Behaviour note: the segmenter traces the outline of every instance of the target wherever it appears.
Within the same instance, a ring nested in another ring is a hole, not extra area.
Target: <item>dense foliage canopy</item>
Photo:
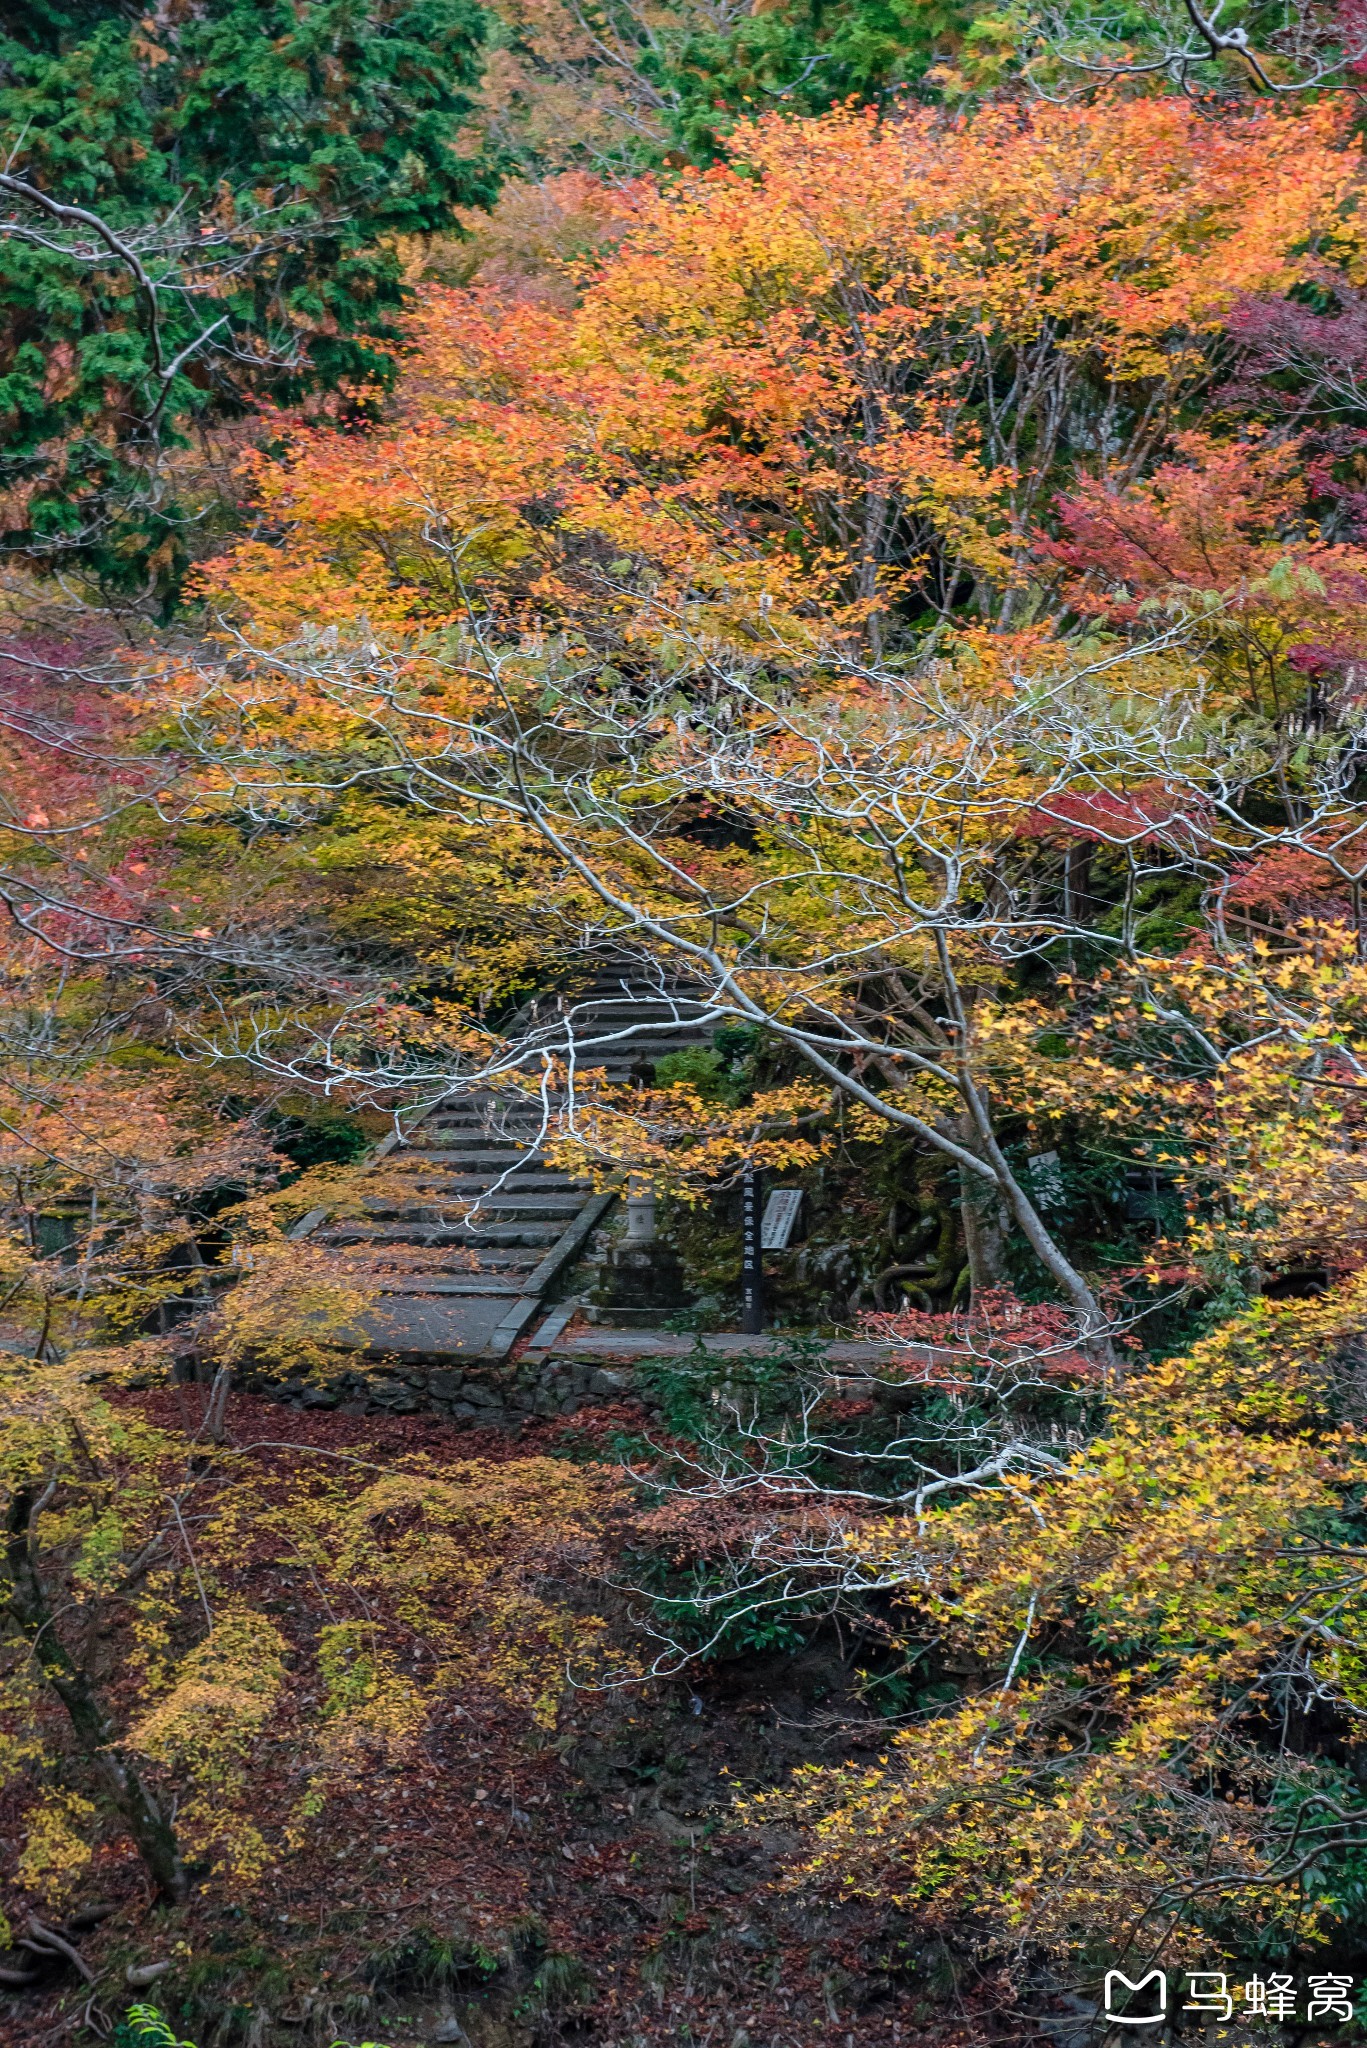
[[[242,436],[242,517],[191,574],[175,621],[116,648],[107,615],[16,584],[3,672],[0,1477],[7,1505],[4,1763],[29,1836],[13,1867],[16,1993],[44,1996],[96,1875],[141,1872],[177,1928],[297,1884],[320,1928],[289,2012],[324,2030],[366,2010],[322,1989],[329,1819],[441,1785],[464,1754],[462,1938],[432,1962],[419,1859],[366,1881],[422,1964],[368,1961],[369,1984],[505,1988],[512,2037],[550,2039],[591,1997],[546,1930],[586,1899],[518,1862],[562,1762],[600,1773],[650,1725],[728,1721],[726,1820],[768,1865],[735,1881],[748,1913],[797,1914],[781,1961],[871,2044],[896,2020],[971,2045],[1091,2023],[1108,1969],[1226,1975],[1249,2009],[1262,1971],[1365,1975],[1367,966],[1367,287],[1362,140],[1349,98],[1287,87],[1356,64],[1353,21],[1249,17],[1256,67],[1231,84],[1216,22],[918,21],[922,42],[853,8],[810,24],[837,106],[786,11],[715,20],[713,45],[650,43],[707,76],[728,65],[790,103],[744,113],[749,86],[679,128],[698,161],[616,180],[577,167],[507,191],[457,255],[434,233],[467,171],[441,101],[365,147],[403,58],[366,54],[332,144],[291,135],[269,202],[310,223],[234,333],[316,318],[305,381],[366,376],[374,324],[413,292],[393,387],[327,412],[260,361],[276,400]],[[767,1167],[804,1192],[807,1236],[773,1260],[780,1313],[813,1334],[769,1355],[673,1357],[474,1448],[339,1410],[334,1386],[408,1253],[392,1240],[414,1185],[374,1141],[437,1103],[492,1095],[540,1117],[537,1159],[605,1192],[652,1192],[699,1324],[737,1308],[737,1182]],[[630,1862],[601,1775],[583,1826],[615,1902],[676,1854],[665,1935],[598,1994],[622,2040],[781,2024],[699,1857],[721,1776],[685,1819],[658,1800]],[[607,971],[701,1008],[698,1042],[610,1079],[586,991]],[[208,10],[128,59],[169,107],[239,15]],[[211,188],[167,143],[129,166],[118,204],[162,221],[166,179]],[[320,255],[332,151],[378,209]],[[765,1752],[737,1730],[756,1672],[785,1703]],[[813,1900],[866,1990],[814,1958]],[[987,66],[971,89],[931,84],[931,50]],[[1104,45],[1109,71],[1085,91],[1043,89]],[[817,1339],[855,1332],[881,1347],[832,1364]],[[500,1778],[506,1876],[483,1834]],[[31,65],[76,62],[39,24]],[[285,1382],[292,1412],[240,1391]]]

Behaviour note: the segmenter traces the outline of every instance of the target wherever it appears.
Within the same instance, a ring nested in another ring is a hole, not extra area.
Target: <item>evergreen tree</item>
[[[706,161],[716,155],[737,117],[777,105],[799,114],[817,113],[848,100],[878,104],[922,85],[950,51],[958,52],[980,9],[969,0],[769,0],[760,0],[753,10],[721,25],[701,22],[680,40],[666,46],[657,72],[668,93],[671,131],[692,161]]]
[[[5,546],[46,567],[78,561],[108,587],[171,586],[186,555],[191,512],[161,457],[186,441],[189,426],[238,415],[258,394],[295,400],[309,391],[388,383],[396,314],[405,300],[402,239],[451,228],[453,206],[483,203],[495,187],[488,160],[463,150],[458,134],[478,78],[484,19],[475,0],[167,0],[152,15],[85,0],[0,0],[0,532]]]

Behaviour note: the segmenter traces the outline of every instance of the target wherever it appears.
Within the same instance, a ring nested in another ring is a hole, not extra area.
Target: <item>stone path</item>
[[[709,1354],[730,1355],[780,1350],[787,1339],[813,1332],[772,1332],[757,1336],[734,1332],[707,1333],[701,1337],[663,1332],[616,1330],[602,1326],[566,1334],[556,1333],[545,1342],[538,1327],[528,1347],[529,1354],[544,1350],[549,1356],[618,1362],[689,1355],[700,1341]],[[907,1348],[873,1341],[832,1339],[821,1342],[821,1357],[829,1363],[879,1365],[906,1353]]]

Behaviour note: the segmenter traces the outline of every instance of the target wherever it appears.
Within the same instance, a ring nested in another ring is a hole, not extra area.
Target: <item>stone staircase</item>
[[[534,1342],[551,1343],[569,1316],[544,1313],[617,1197],[593,1191],[547,1162],[540,1103],[516,1090],[485,1087],[448,1096],[401,1136],[386,1139],[374,1152],[378,1192],[361,1217],[329,1222],[322,1213],[305,1218],[295,1233],[355,1254],[374,1249],[377,1301],[365,1320],[367,1350],[416,1362],[501,1362],[530,1327]],[[518,1019],[519,1069],[534,1074],[545,1056],[572,1057],[578,1071],[601,1068],[617,1083],[648,1074],[664,1054],[705,1042],[711,1030],[703,1005],[603,969],[589,988],[572,996],[543,999]],[[549,1111],[559,1107],[559,1094],[546,1096]]]

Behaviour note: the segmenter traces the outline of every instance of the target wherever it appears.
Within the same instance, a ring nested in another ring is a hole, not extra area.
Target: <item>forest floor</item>
[[[648,1688],[573,1692],[551,1732],[478,1683],[446,1701],[429,1722],[420,1754],[337,1793],[307,1841],[254,1889],[210,1879],[179,1912],[153,1906],[133,1856],[112,1849],[96,1888],[119,1909],[84,1941],[84,1954],[121,2009],[124,1959],[176,1955],[174,1967],[148,1995],[199,2048],[266,2048],[342,2040],[407,2044],[467,2038],[474,2048],[522,2048],[569,2039],[601,2048],[652,2048],[667,2041],[703,2048],[870,2048],[1032,2039],[1030,2022],[1007,2025],[959,2001],[952,1968],[936,1941],[869,1903],[786,1889],[780,1881],[796,1845],[779,1830],[739,1824],[736,1793],[781,1781],[796,1763],[878,1755],[891,1729],[864,1706],[838,1639],[797,1650],[696,1667]],[[229,1403],[229,1441],[267,1446],[282,1470],[320,1451],[384,1460],[415,1454],[458,1462],[586,1453],[582,1418],[531,1425],[519,1434],[461,1430],[428,1416],[385,1419],[293,1413],[240,1393]],[[94,2038],[80,2020],[88,1996],[70,1979],[47,1996],[0,1994],[0,2041],[7,2048]],[[267,1749],[256,1761],[251,1810],[265,1834],[281,1828],[297,1789]],[[195,1429],[205,1390],[192,1386],[130,1396],[161,1424]],[[252,1596],[287,1621],[298,1589],[289,1570],[256,1560]],[[11,1870],[17,1810],[0,1815]]]

